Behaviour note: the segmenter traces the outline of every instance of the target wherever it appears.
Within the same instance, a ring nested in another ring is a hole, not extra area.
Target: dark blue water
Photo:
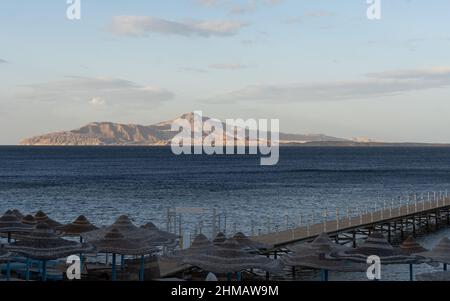
[[[168,208],[187,207],[199,207],[207,209],[204,214],[182,214],[182,230],[187,236],[201,228],[206,234],[210,225],[212,208],[226,214],[226,229],[228,233],[238,230],[257,233],[279,229],[310,221],[314,211],[316,221],[320,221],[322,212],[327,209],[331,217],[337,208],[343,212],[349,206],[351,214],[357,214],[359,210],[378,208],[400,196],[405,203],[408,194],[450,190],[450,148],[321,148],[289,147],[280,149],[280,163],[275,166],[259,166],[259,156],[174,156],[168,148],[129,147],[0,147],[0,211],[15,208],[27,213],[42,209],[52,217],[63,222],[69,222],[82,213],[98,224],[110,224],[121,214],[129,214],[138,225],[151,220],[165,229]],[[222,217],[220,228],[225,228],[225,222]]]
[[[250,220],[254,221],[255,229],[267,230],[267,217],[274,228],[278,223],[281,228],[286,222],[285,214],[289,215],[288,223],[297,223],[300,215],[310,216],[313,209],[319,216],[326,207],[331,215],[336,207],[345,210],[347,206],[364,209],[383,205],[384,200],[390,203],[392,198],[430,191],[442,191],[450,187],[450,148],[308,148],[296,147],[282,148],[278,166],[259,166],[259,156],[174,156],[168,148],[132,147],[0,147],[0,211],[17,207],[28,213],[42,209],[65,222],[82,213],[101,223],[110,223],[118,214],[129,213],[138,223],[152,219],[161,225],[165,225],[167,208],[188,207],[217,208],[218,212],[226,212],[228,226],[249,230]],[[185,221],[192,220],[191,216],[186,216]]]

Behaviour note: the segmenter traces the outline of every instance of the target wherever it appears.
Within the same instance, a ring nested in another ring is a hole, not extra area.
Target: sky
[[[184,113],[201,110],[204,115],[221,119],[232,118],[279,118],[281,132],[298,133],[321,133],[343,138],[364,137],[382,141],[450,142],[450,56],[450,2],[446,0],[381,0],[381,20],[368,20],[366,13],[368,6],[365,0],[137,0],[131,1],[81,0],[81,20],[69,20],[66,15],[67,0],[1,0],[0,5],[0,144],[16,144],[24,138],[50,132],[75,129],[95,120],[147,125],[174,118]]]

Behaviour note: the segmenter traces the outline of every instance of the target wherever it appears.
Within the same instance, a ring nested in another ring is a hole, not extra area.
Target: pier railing
[[[394,220],[405,219],[409,217],[446,208],[450,209],[450,199],[447,192],[428,193],[426,200],[423,197],[419,200],[416,195],[407,198],[407,203],[395,206],[393,201],[387,207],[385,202],[382,208],[369,211],[359,210],[358,215],[351,215],[348,208],[342,214],[339,209],[335,209],[335,215],[333,220],[329,219],[328,210],[323,210],[322,219],[318,221],[314,215],[310,218],[310,223],[303,225],[300,217],[300,224],[292,227],[288,222],[288,217],[286,217],[286,226],[283,230],[278,226],[272,231],[254,233],[253,222],[252,225],[252,235],[255,240],[268,243],[275,245],[283,245],[312,238],[324,232],[332,234],[371,225],[387,223]],[[270,226],[266,228],[270,230]]]

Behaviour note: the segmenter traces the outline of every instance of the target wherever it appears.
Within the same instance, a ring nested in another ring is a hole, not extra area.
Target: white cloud
[[[208,67],[212,69],[230,70],[235,70],[244,69],[248,68],[248,66],[243,64],[233,63],[227,63],[223,64],[213,64]]]
[[[277,84],[264,84],[252,85],[233,91],[218,95],[210,99],[210,101],[217,102],[262,101],[263,102],[300,102],[323,101],[338,101],[358,99],[364,99],[395,95],[415,91],[450,87],[450,68],[436,68],[432,69],[399,71],[393,71],[378,73],[367,74],[366,78],[359,80],[328,82]]]
[[[195,36],[206,37],[223,37],[236,35],[241,29],[247,25],[246,23],[235,21],[217,21],[205,20],[201,21],[197,20],[192,20],[180,22],[167,20],[148,16],[137,16],[130,15],[126,16],[114,16],[108,27],[108,30],[115,35],[123,36],[144,37],[152,33],[156,33],[166,35]]]
[[[307,20],[308,19],[318,19],[322,18],[333,17],[335,14],[332,12],[325,10],[318,10],[316,11],[310,11],[298,16],[289,17],[285,19],[285,23],[290,24],[294,24],[301,23]]]
[[[44,102],[55,102],[90,103],[94,105],[115,104],[124,104],[132,106],[137,104],[156,103],[174,98],[174,93],[161,88],[150,86],[141,85],[128,80],[105,77],[92,78],[84,77],[68,77],[63,80],[37,84],[30,85],[26,86],[24,90],[18,92],[15,98],[20,99]]]
[[[104,105],[106,104],[106,100],[104,98],[98,97],[93,97],[89,103],[95,106],[99,106]]]
[[[250,13],[256,11],[259,7],[266,6],[273,6],[278,5],[284,2],[284,0],[248,0],[244,1],[230,0],[193,0],[198,4],[205,7],[214,8],[221,8],[227,11],[232,14],[241,14]]]

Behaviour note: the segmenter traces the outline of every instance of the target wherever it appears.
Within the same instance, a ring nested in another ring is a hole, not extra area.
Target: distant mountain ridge
[[[159,146],[170,145],[172,138],[178,133],[171,131],[171,125],[178,122],[182,119],[186,119],[193,122],[194,117],[194,113],[187,113],[175,119],[147,126],[135,124],[123,124],[108,122],[96,122],[90,123],[78,129],[70,131],[58,132],[46,134],[25,139],[19,143],[22,145],[51,146],[116,146],[136,145]],[[294,134],[280,133],[279,140],[280,144],[302,144],[310,142],[351,142],[348,140],[320,134]],[[225,132],[218,134],[222,137],[233,137],[233,133],[229,133]],[[250,141],[248,137],[244,137],[247,141],[251,143],[256,141]],[[208,120],[208,117],[203,117],[203,120]],[[193,129],[193,131],[199,131],[199,129]]]

